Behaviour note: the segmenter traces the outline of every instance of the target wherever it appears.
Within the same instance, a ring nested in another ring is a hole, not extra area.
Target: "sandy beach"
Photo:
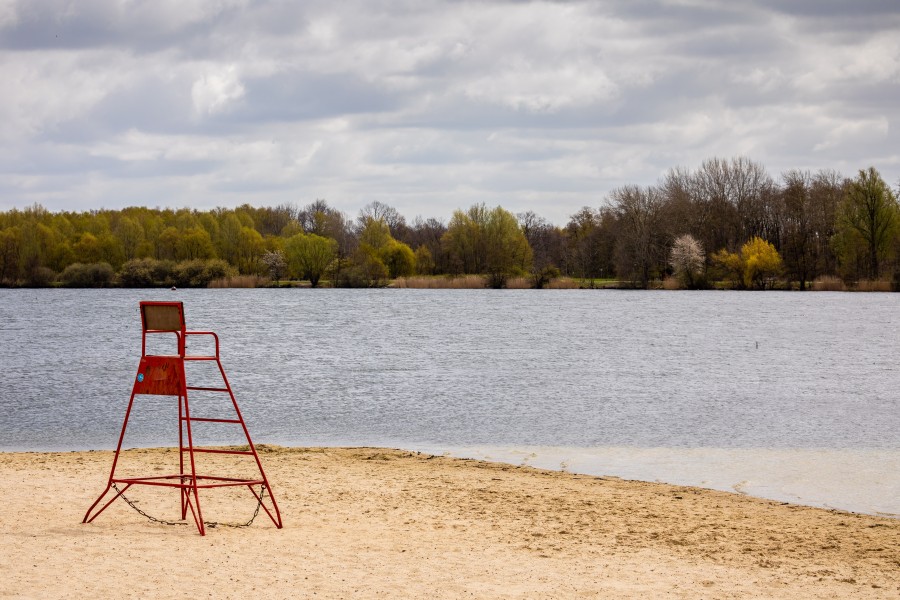
[[[202,538],[194,527],[152,523],[119,500],[91,524],[80,524],[85,511],[105,486],[112,452],[0,453],[0,484],[5,493],[0,518],[1,598],[600,598],[900,598],[900,520],[798,506],[717,491],[582,475],[384,449],[317,449],[261,447],[261,455],[286,524],[280,531],[262,514],[250,528],[213,527]],[[246,521],[257,505],[248,492],[219,489],[201,495],[206,520],[227,523]],[[171,449],[125,451],[119,473],[151,474],[168,471],[178,455]],[[178,519],[178,495],[174,490],[139,487],[128,493],[140,508],[160,519]],[[233,472],[233,461],[208,454],[202,469]]]

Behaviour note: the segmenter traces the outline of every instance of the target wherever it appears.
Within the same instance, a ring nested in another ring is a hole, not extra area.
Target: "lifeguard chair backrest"
[[[177,354],[184,358],[185,352],[185,326],[183,302],[143,301],[140,304],[142,323],[142,356],[147,355],[147,333],[175,333],[177,340]]]
[[[143,328],[144,332],[154,331],[165,332],[184,332],[185,328],[184,311],[182,302],[160,302],[142,301],[140,304]]]

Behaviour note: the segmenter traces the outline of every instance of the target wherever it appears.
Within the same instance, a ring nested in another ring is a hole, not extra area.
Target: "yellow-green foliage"
[[[393,240],[388,225],[382,220],[366,217],[362,228],[359,234],[359,240],[360,244],[365,244],[376,250],[378,250]]]
[[[420,275],[430,275],[434,273],[435,267],[435,263],[431,251],[425,245],[420,245],[415,252],[415,272]]]
[[[782,272],[782,258],[771,243],[758,237],[754,237],[743,245],[741,251],[741,257],[744,266],[743,273],[743,281],[746,288],[755,287],[761,288],[769,287],[771,282]]]
[[[758,237],[754,237],[743,245],[739,254],[732,253],[722,248],[712,256],[713,264],[718,266],[736,287],[764,289],[773,285],[774,279],[782,272],[782,258],[771,243]]]
[[[409,246],[392,238],[378,250],[378,256],[386,267],[391,278],[402,277],[412,275],[415,269],[415,255]]]
[[[337,241],[314,234],[298,233],[287,240],[284,245],[284,251],[290,273],[294,276],[309,279],[312,287],[316,287],[319,281],[336,257],[337,251]]]
[[[532,250],[514,215],[498,206],[490,210],[483,204],[475,204],[466,212],[456,210],[442,239],[442,245],[447,253],[454,271],[469,274],[487,274],[490,287],[504,287],[509,277],[526,273],[530,270],[532,262]]]
[[[743,281],[743,262],[738,254],[729,252],[725,249],[721,249],[712,255],[711,259],[713,264],[717,266],[723,273],[724,277],[730,280],[733,286],[738,287],[742,285]]]
[[[353,262],[367,274],[381,273],[381,269],[374,263],[381,263],[389,278],[405,277],[413,274],[416,264],[415,254],[407,244],[398,241],[391,236],[389,227],[382,219],[366,217],[363,222],[363,226],[359,234],[360,248],[363,252],[354,254]],[[375,279],[383,278],[379,275]]]

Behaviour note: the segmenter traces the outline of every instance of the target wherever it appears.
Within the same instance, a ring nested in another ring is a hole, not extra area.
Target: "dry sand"
[[[4,499],[0,511],[0,597],[25,598],[775,598],[900,598],[900,521],[797,506],[702,489],[586,476],[383,449],[292,449],[264,447],[260,451],[286,525],[279,531],[262,514],[250,528],[215,527],[202,538],[193,526],[170,526],[149,522],[119,500],[88,526],[80,523],[86,509],[104,487],[113,455],[109,452],[0,453],[0,482]],[[219,489],[200,495],[207,521],[247,520],[256,504],[248,492]],[[177,491],[141,486],[128,493],[147,512],[166,519],[178,518]],[[123,454],[123,468],[144,475],[168,471],[176,452],[169,450],[132,450]],[[222,474],[229,457],[206,455],[200,473]]]

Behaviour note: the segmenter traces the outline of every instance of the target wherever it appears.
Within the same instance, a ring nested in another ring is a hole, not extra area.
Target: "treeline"
[[[759,163],[742,158],[707,160],[695,170],[673,169],[655,186],[623,186],[610,193],[600,208],[583,207],[561,227],[531,211],[514,215],[505,209],[478,204],[455,212],[449,221],[418,217],[411,222],[390,206],[374,201],[353,218],[320,199],[305,206],[219,208],[209,211],[143,208],[50,213],[39,205],[0,213],[0,285],[16,286],[139,287],[165,285],[200,287],[241,275],[351,287],[384,285],[391,279],[416,275],[482,275],[487,286],[504,287],[512,277],[527,278],[533,287],[543,287],[557,277],[575,278],[591,286],[595,279],[617,279],[623,286],[648,287],[663,281],[670,287],[704,288],[723,281],[736,288],[808,288],[813,281],[830,279],[854,286],[863,281],[900,285],[900,209],[896,195],[873,167],[849,179],[832,170],[784,172],[776,182]]]

